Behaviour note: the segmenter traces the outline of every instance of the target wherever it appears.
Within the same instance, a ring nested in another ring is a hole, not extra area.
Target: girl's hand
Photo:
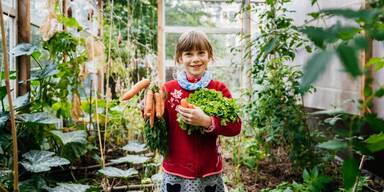
[[[200,126],[207,128],[211,126],[212,122],[210,116],[209,116],[202,111],[201,108],[197,107],[193,108],[185,108],[180,105],[176,107],[176,111],[180,114],[184,122],[191,125]]]

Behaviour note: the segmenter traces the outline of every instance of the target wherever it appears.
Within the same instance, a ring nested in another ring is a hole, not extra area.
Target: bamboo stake
[[[113,7],[114,1],[112,0],[110,2],[111,7],[110,14],[110,19],[111,25],[110,23],[109,40],[108,55],[108,59],[106,69],[106,91],[105,96],[106,94],[105,114],[104,133],[104,145],[103,152],[107,151],[106,150],[105,148],[106,146],[106,132],[108,124],[108,112],[109,96],[108,98],[109,92],[109,65],[110,65],[112,61],[111,56],[111,45],[112,37],[113,19]]]
[[[2,3],[0,3],[0,12],[1,16],[0,19],[1,33],[2,39],[3,57],[5,80],[7,95],[9,105],[10,117],[12,133],[13,158],[13,190],[16,192],[20,191],[19,190],[18,185],[18,152],[17,139],[17,135],[15,121],[15,116],[13,107],[11,91],[10,90],[9,73],[8,52],[6,42],[7,41],[5,33],[5,28],[3,17],[3,12]]]

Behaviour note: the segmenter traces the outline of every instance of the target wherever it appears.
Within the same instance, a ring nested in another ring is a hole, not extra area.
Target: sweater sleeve
[[[242,124],[240,117],[234,122],[232,123],[228,123],[227,125],[223,126],[222,127],[220,118],[216,117],[212,117],[212,121],[214,129],[213,129],[212,133],[219,135],[228,136],[233,136],[237,135],[241,132],[241,128]],[[218,87],[218,90],[222,92],[223,96],[227,97],[228,98],[232,98],[231,94],[229,90],[225,84],[221,83],[220,83]]]

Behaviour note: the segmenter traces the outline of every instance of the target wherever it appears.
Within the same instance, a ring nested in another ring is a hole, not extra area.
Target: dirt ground
[[[284,181],[289,182],[295,181],[301,184],[302,180],[302,172],[296,172],[292,169],[292,165],[286,153],[282,152],[283,153],[275,154],[275,160],[271,160],[270,158],[266,158],[258,163],[258,168],[254,170],[250,170],[248,167],[244,166],[236,167],[233,163],[231,159],[225,159],[224,164],[224,174],[227,179],[226,184],[230,192],[235,190],[242,182],[243,186],[243,189],[248,192],[256,192],[260,191],[265,188],[273,188],[279,184]],[[363,191],[380,192],[384,192],[384,179],[380,178],[370,175],[368,185],[370,186],[364,187]],[[332,181],[326,188],[324,191],[329,192],[337,190],[337,186],[341,186],[343,181]],[[332,172],[334,175],[338,165],[336,163],[332,163],[327,172]],[[367,174],[364,170],[362,174]]]

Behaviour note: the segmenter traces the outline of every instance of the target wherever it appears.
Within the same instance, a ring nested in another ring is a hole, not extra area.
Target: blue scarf
[[[198,82],[194,83],[192,83],[188,81],[186,73],[184,71],[177,73],[177,80],[180,86],[184,89],[191,91],[201,88],[207,87],[210,82],[212,78],[212,76],[207,70],[202,77]]]

